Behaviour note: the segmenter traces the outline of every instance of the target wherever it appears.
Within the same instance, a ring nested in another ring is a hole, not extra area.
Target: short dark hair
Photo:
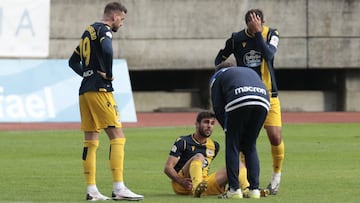
[[[250,20],[250,14],[253,13],[254,13],[259,16],[262,22],[264,22],[264,17],[263,13],[261,9],[251,9],[249,10],[248,10],[245,16],[245,23],[247,24]]]
[[[216,66],[215,72],[216,71],[217,71],[223,68],[234,67],[236,66],[233,62],[229,61],[224,61],[222,62]]]
[[[199,112],[196,118],[196,122],[199,123],[205,118],[215,118],[215,114],[213,112],[207,111],[201,111],[203,112]]]
[[[113,2],[109,3],[106,5],[104,10],[104,14],[108,14],[114,11],[118,11],[122,12],[127,13],[127,8],[119,2]]]

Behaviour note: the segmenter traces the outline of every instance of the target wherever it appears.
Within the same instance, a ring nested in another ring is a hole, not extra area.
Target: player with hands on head
[[[231,54],[233,54],[236,60],[237,66],[250,68],[256,71],[264,83],[270,95],[270,110],[264,124],[271,147],[271,152],[273,161],[273,171],[271,180],[268,186],[270,193],[274,195],[278,193],[280,185],[281,175],[285,151],[285,147],[282,137],[282,125],[280,100],[279,100],[274,67],[274,60],[279,41],[279,34],[277,29],[274,29],[264,25],[265,22],[263,12],[259,9],[250,9],[245,15],[245,20],[247,28],[240,31],[232,33],[231,37],[226,40],[225,47],[221,49],[215,59],[215,65],[219,65],[221,62],[226,61]]]

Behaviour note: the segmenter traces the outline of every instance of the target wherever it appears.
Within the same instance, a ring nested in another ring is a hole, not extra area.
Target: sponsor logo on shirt
[[[261,52],[258,52],[254,50],[251,50],[251,51],[245,54],[243,58],[243,60],[244,64],[248,67],[257,67],[261,65],[261,61],[262,57],[261,56]]]
[[[245,86],[243,87],[239,87],[234,90],[236,96],[237,95],[243,93],[250,92],[254,92],[259,93],[265,95],[267,94],[265,89],[258,87],[249,86]]]

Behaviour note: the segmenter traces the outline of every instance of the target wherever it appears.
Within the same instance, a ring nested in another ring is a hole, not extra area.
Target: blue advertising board
[[[0,122],[79,122],[80,118],[78,98],[78,91],[82,78],[75,73],[68,65],[68,60],[42,60],[30,59],[22,60],[0,60]],[[127,64],[125,60],[119,59],[113,61],[113,72],[115,80],[113,82],[114,90],[114,95],[118,105],[122,122],[137,122],[136,114]]]

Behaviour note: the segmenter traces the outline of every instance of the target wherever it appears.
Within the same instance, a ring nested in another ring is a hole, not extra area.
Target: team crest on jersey
[[[108,36],[111,40],[112,38],[112,34],[109,30],[107,33],[106,31],[106,36]]]
[[[214,156],[215,155],[213,150],[211,149],[207,149],[206,152],[207,156],[210,157]]]
[[[249,52],[244,55],[243,59],[243,63],[248,67],[257,67],[261,65],[261,59],[262,61],[261,52],[259,52],[254,50],[250,50]]]
[[[171,149],[171,151],[175,153],[177,150],[177,149],[176,145],[173,145]]]

